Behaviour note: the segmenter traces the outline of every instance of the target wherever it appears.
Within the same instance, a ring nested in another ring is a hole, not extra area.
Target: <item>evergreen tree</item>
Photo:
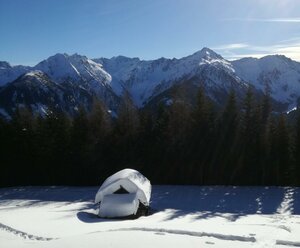
[[[284,115],[280,114],[277,126],[277,134],[276,132],[277,138],[277,142],[276,147],[277,153],[276,160],[277,158],[276,165],[277,165],[276,170],[276,176],[277,180],[280,185],[287,185],[292,182],[291,181],[291,161],[290,146],[290,142],[289,131],[286,123],[286,119]]]
[[[272,109],[270,93],[270,88],[267,84],[265,91],[265,94],[263,95],[262,106],[262,123],[264,128],[268,128],[267,127],[271,113]]]
[[[0,182],[2,186],[45,184],[83,185],[97,184],[116,171],[125,167],[135,168],[148,175],[153,183],[192,184],[279,185],[300,185],[300,117],[294,128],[294,135],[291,141],[291,129],[287,123],[285,114],[279,115],[273,114],[269,93],[266,93],[261,102],[257,102],[250,88],[240,109],[234,92],[230,93],[225,108],[216,115],[214,107],[201,88],[198,93],[196,104],[192,107],[183,86],[178,85],[171,94],[172,104],[167,105],[162,102],[156,111],[152,109],[136,109],[128,93],[125,94],[116,117],[109,116],[102,102],[94,100],[94,106],[88,115],[82,107],[72,118],[53,110],[44,115],[36,117],[28,108],[18,108],[11,121],[0,120]],[[14,177],[8,176],[14,173]]]
[[[191,142],[191,151],[192,161],[191,166],[189,171],[192,176],[190,181],[194,184],[200,184],[209,183],[214,172],[215,168],[209,163],[212,159],[214,143],[215,117],[212,106],[206,97],[202,88],[200,88],[197,97],[196,105],[192,112],[192,122],[190,142]]]
[[[118,112],[118,116],[115,122],[113,133],[113,141],[116,147],[116,152],[119,152],[114,157],[119,159],[115,161],[117,168],[122,168],[129,165],[132,167],[136,166],[134,160],[139,131],[140,129],[140,123],[138,111],[134,105],[131,99],[129,94],[125,91],[123,99]]]
[[[34,150],[36,144],[35,139],[35,134],[36,120],[31,111],[31,110],[25,107],[19,107],[16,111],[11,123],[11,126],[13,130],[11,138],[11,145],[10,160],[14,168],[19,172],[14,176],[17,178],[11,179],[18,182],[17,185],[31,184],[30,183],[35,180],[33,176],[36,165],[34,160],[35,156],[35,148]]]
[[[270,128],[270,121],[272,108],[271,101],[270,92],[270,88],[266,87],[265,93],[263,97],[261,105],[260,130],[260,154],[258,154],[260,157],[261,170],[260,175],[260,184],[265,185],[268,179],[267,178],[268,171],[269,167],[268,162],[269,162],[268,155],[270,151],[270,138],[269,136],[271,135]]]
[[[3,119],[0,118],[0,172],[1,170],[0,177],[0,187],[3,186],[12,186],[13,182],[10,180],[11,176],[10,174],[11,170],[11,161],[10,157],[12,152],[12,145],[11,141],[12,137],[12,132],[11,126],[8,122]]]
[[[65,114],[61,113],[56,113],[52,111],[48,111],[45,117],[39,117],[37,122],[36,139],[36,155],[37,165],[36,173],[38,173],[37,178],[41,178],[39,184],[49,184],[53,185],[58,184],[62,184],[68,179],[68,175],[70,160],[69,162],[70,134],[70,121]]]
[[[92,165],[90,169],[95,177],[94,180],[100,180],[100,175],[105,174],[106,168],[104,167],[108,167],[107,162],[105,158],[105,154],[109,146],[108,139],[110,138],[111,126],[110,116],[103,105],[104,104],[95,98],[92,110],[88,117],[88,141],[90,148],[88,160],[88,163]]]
[[[168,124],[166,132],[167,146],[166,148],[167,156],[166,164],[170,164],[167,172],[173,179],[170,183],[180,182],[183,183],[188,183],[189,178],[186,172],[187,165],[183,166],[187,161],[189,159],[190,153],[188,146],[188,142],[190,137],[191,121],[191,109],[181,90],[179,86],[174,93],[173,91],[172,104],[168,108]]]
[[[238,155],[236,168],[233,172],[232,179],[232,183],[237,184],[241,184],[250,185],[258,183],[257,178],[260,169],[258,161],[258,154],[260,138],[259,119],[259,111],[258,106],[254,106],[254,100],[252,90],[250,87],[246,94],[243,105],[242,109],[241,118],[241,124],[239,130],[239,136],[237,154]]]
[[[294,157],[294,179],[293,181],[295,185],[300,186],[300,115],[298,115],[297,121],[295,125],[295,140]]]
[[[238,150],[237,138],[238,134],[239,120],[239,116],[236,99],[235,92],[231,91],[228,98],[225,108],[219,121],[218,130],[218,137],[216,140],[216,150],[213,159],[214,163],[219,165],[219,168],[216,172],[215,180],[221,183],[230,184],[233,171],[235,170],[236,162],[236,153]]]
[[[147,167],[151,168],[150,173],[157,181],[158,184],[167,183],[170,181],[170,177],[168,177],[169,168],[170,164],[168,161],[168,155],[166,151],[168,147],[168,132],[169,120],[170,116],[168,107],[162,103],[158,105],[158,109],[153,118],[152,138],[153,142],[153,146],[150,147],[148,158],[150,158],[151,164]],[[153,167],[155,164],[155,170]]]
[[[74,173],[74,177],[69,179],[75,181],[75,183],[85,183],[89,184],[87,179],[89,175],[90,171],[88,170],[89,166],[88,161],[88,157],[90,149],[89,138],[88,140],[89,135],[88,122],[86,111],[81,107],[78,111],[73,120],[71,131],[70,142],[70,160],[72,164],[72,172]]]

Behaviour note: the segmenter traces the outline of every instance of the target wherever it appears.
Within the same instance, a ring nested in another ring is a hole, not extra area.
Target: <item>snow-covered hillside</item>
[[[48,75],[41,71],[35,70],[36,71],[31,71],[21,76],[16,80],[0,89],[0,106],[2,106],[2,114],[5,118],[11,116],[16,109],[21,106],[29,106],[33,111],[43,115],[49,110],[55,110],[70,113],[74,113],[84,102],[84,106],[90,106],[92,103],[92,98],[85,89],[77,85],[65,83],[59,84],[50,79]]]
[[[258,89],[265,90],[267,86],[270,90],[271,96],[278,101],[283,102],[288,102],[291,106],[296,105],[297,100],[300,96],[300,63],[293,61],[285,56],[277,55],[274,56],[267,56],[260,59],[250,58],[246,58],[238,60],[231,62],[235,71],[236,75],[243,79]]]
[[[151,206],[153,210],[151,215],[134,220],[117,220],[101,219],[96,216],[96,208],[94,204],[94,197],[99,187],[42,187],[8,188],[0,189],[0,245],[6,248],[21,247],[142,247],[245,247],[300,247],[300,189],[289,187],[285,188],[275,187],[212,187],[182,186],[153,186]]]

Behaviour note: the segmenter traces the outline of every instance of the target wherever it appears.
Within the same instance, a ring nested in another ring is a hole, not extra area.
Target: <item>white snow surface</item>
[[[104,181],[97,193],[95,199],[95,203],[102,202],[103,198],[107,195],[112,194],[116,191],[122,187],[130,193],[135,193],[138,200],[140,200],[145,206],[149,206],[151,195],[151,184],[149,180],[139,172],[133,169],[124,169],[109,177]]]
[[[128,248],[135,247],[164,247],[169,248],[180,247],[228,247],[232,248],[255,247],[300,247],[300,188],[286,187],[256,187],[186,186],[153,186],[152,200],[150,205],[152,209],[151,215],[132,220],[110,220],[97,217],[97,208],[94,202],[94,196],[98,187],[55,187],[28,187],[6,188],[0,189],[0,247],[10,248],[23,247],[35,248],[46,247],[50,248],[63,247],[81,248],[108,247]]]
[[[137,197],[136,193],[131,193],[129,194],[113,194],[105,195],[100,205],[98,216],[106,218],[111,218],[128,216],[136,214],[139,206],[139,201]]]

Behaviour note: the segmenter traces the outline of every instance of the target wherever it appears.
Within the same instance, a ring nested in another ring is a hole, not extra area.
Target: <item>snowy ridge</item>
[[[300,247],[300,242],[291,241],[281,240],[276,240],[276,245],[283,245],[287,246]]]
[[[31,71],[27,73],[25,73],[24,77],[28,76],[35,77],[39,76],[39,75],[43,74],[42,71],[36,70],[32,70],[34,71]]]

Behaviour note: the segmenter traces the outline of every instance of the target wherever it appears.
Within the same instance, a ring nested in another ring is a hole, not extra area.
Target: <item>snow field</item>
[[[177,186],[153,186],[151,206],[153,212],[150,216],[142,217],[136,220],[112,220],[98,218],[94,198],[98,187],[38,187],[8,188],[0,189],[0,247],[123,247],[192,247],[300,247],[300,188],[260,187],[217,187]]]

